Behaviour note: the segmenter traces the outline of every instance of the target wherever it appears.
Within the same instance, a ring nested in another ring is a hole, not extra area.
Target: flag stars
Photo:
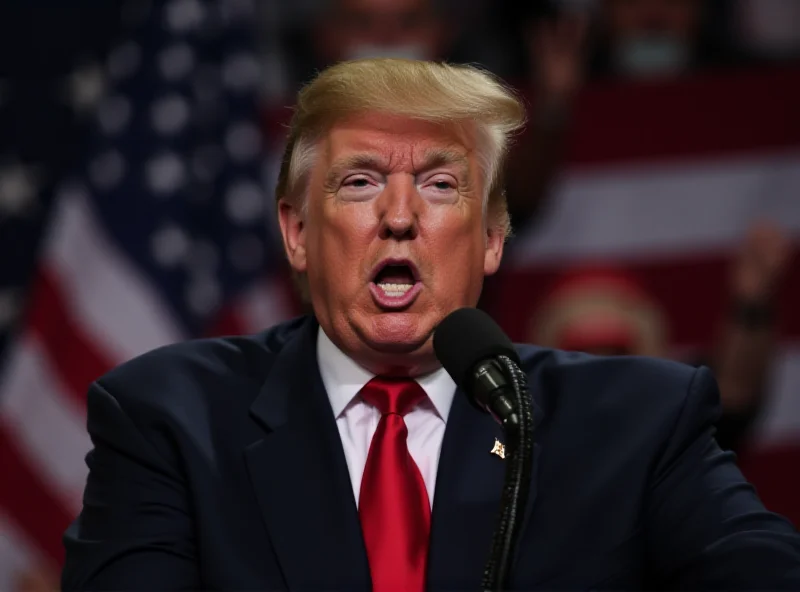
[[[105,91],[106,81],[104,73],[101,67],[95,63],[91,63],[77,68],[72,72],[67,81],[67,91],[69,103],[76,112],[81,113],[88,113],[96,107]]]
[[[185,262],[187,270],[194,275],[207,274],[215,274],[218,269],[220,261],[219,249],[212,243],[206,240],[201,239],[194,242]]]
[[[173,194],[185,184],[186,176],[186,168],[182,159],[176,154],[172,152],[164,152],[150,160],[145,166],[145,175],[148,188],[154,193],[161,196],[168,196]]]
[[[151,121],[153,126],[156,131],[164,135],[173,135],[183,130],[188,122],[190,111],[189,106],[185,98],[179,94],[175,93],[163,97],[155,102],[151,108]]]
[[[227,58],[223,66],[222,77],[224,84],[230,89],[236,91],[245,91],[250,89],[256,85],[259,81],[261,73],[260,65],[253,55],[249,53],[238,53],[232,55]]]
[[[132,112],[132,107],[130,101],[123,96],[117,95],[103,100],[99,106],[97,115],[100,126],[103,132],[107,135],[114,135],[122,132],[127,126],[131,118]]]
[[[202,24],[205,17],[205,9],[202,3],[197,0],[171,0],[165,8],[166,24],[174,33],[185,33],[199,28]]]
[[[126,164],[122,154],[118,151],[113,149],[105,152],[94,158],[89,165],[89,175],[92,181],[97,188],[103,190],[109,190],[119,184],[125,174]]]
[[[40,187],[39,176],[34,168],[17,163],[0,168],[0,215],[25,215],[38,205],[37,193]]]
[[[186,301],[191,311],[197,316],[204,317],[214,312],[221,305],[221,289],[218,281],[213,276],[205,274],[198,274],[190,279],[187,285],[186,292]]]
[[[229,218],[233,221],[242,224],[249,224],[259,219],[263,216],[265,203],[265,197],[263,191],[256,183],[244,181],[233,185],[228,191],[225,197],[225,210]]]
[[[226,149],[232,161],[239,164],[243,164],[259,155],[261,148],[261,132],[255,125],[249,122],[239,122],[231,125],[226,132],[225,143]]]
[[[162,266],[168,268],[175,267],[185,260],[189,250],[190,242],[185,232],[179,227],[173,224],[169,224],[156,231],[151,238],[151,249],[153,258]]]
[[[159,54],[158,61],[159,72],[164,79],[171,82],[177,82],[183,79],[191,72],[194,67],[195,61],[195,54],[189,45],[185,43],[177,43],[165,49]]]

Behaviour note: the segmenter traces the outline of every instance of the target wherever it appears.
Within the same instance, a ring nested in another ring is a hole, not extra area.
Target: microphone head
[[[479,309],[471,308],[461,308],[449,314],[435,329],[433,337],[433,346],[435,354],[444,368],[462,390],[470,391],[469,376],[471,371],[479,362],[501,355],[507,356],[519,365],[520,359],[510,339],[490,316]]]

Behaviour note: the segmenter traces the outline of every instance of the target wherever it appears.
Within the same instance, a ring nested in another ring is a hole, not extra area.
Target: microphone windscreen
[[[449,314],[435,329],[433,337],[433,346],[435,354],[442,365],[460,388],[468,390],[467,380],[471,370],[481,361],[501,355],[505,355],[520,365],[520,359],[510,339],[490,316],[479,309],[471,308],[461,308]]]

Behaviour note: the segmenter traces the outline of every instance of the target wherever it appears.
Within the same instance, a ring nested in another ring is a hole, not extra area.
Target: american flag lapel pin
[[[506,458],[505,457],[505,446],[495,437],[494,447],[489,452],[498,456],[502,459]]]

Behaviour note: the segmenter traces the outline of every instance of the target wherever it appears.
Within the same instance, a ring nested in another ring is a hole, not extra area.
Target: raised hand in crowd
[[[764,384],[770,363],[774,355],[774,340],[777,299],[781,282],[790,261],[790,242],[778,226],[770,222],[759,222],[751,227],[744,241],[732,268],[731,285],[732,312],[722,331],[715,362],[715,369],[724,406],[727,412],[752,416],[758,408],[766,389]]]

